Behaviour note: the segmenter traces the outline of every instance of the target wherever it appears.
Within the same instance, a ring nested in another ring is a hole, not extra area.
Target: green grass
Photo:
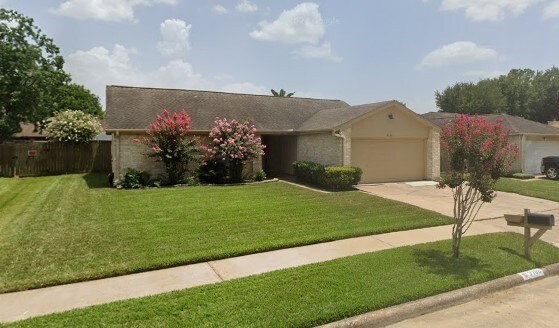
[[[442,215],[398,202],[387,200],[358,192],[346,192],[325,194],[279,182],[238,186],[207,186],[124,191],[107,188],[105,175],[67,175],[51,177],[12,179],[0,179],[0,292],[12,291],[118,275],[294,246],[358,236],[447,224],[451,221]]]
[[[12,327],[105,327],[122,326],[145,327],[258,327],[310,327],[390,306],[483,282],[543,265],[559,262],[559,249],[540,241],[533,248],[533,262],[523,258],[523,236],[512,233],[500,233],[464,238],[462,246],[462,257],[456,260],[450,256],[451,242],[445,241],[399,248],[361,255],[205,286],[149,297],[103,305],[36,318],[17,323]]]
[[[516,179],[502,178],[497,181],[496,190],[501,191],[514,193],[559,202],[559,181],[549,180],[521,181]]]

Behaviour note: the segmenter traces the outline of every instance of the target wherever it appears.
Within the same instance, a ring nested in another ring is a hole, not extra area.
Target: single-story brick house
[[[148,88],[117,86],[107,86],[106,121],[106,132],[113,136],[112,153],[112,169],[118,177],[127,167],[150,171],[154,176],[163,172],[162,165],[145,156],[148,148],[132,140],[141,137],[164,108],[174,113],[185,109],[191,117],[191,133],[206,139],[216,117],[241,120],[250,119],[255,125],[265,147],[265,155],[249,164],[246,170],[254,172],[262,169],[270,176],[292,174],[292,162],[297,161],[312,161],[328,165],[360,167],[363,171],[362,183],[435,179],[439,177],[439,127],[396,101],[390,101],[354,106],[339,100],[279,97],[206,91]]]
[[[548,156],[559,156],[559,128],[526,119],[521,117],[504,114],[486,114],[481,116],[493,124],[500,121],[505,130],[509,132],[509,142],[517,145],[519,149],[521,157],[513,163],[513,172],[520,172],[532,174],[540,174],[540,167],[542,158]],[[442,128],[451,121],[455,119],[458,114],[454,113],[431,112],[422,115],[427,119]],[[441,170],[446,169],[445,155],[441,155]]]

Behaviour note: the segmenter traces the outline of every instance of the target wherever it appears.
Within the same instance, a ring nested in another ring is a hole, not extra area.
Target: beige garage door
[[[401,140],[380,140],[352,139],[351,152],[351,165],[362,168],[363,172],[361,183],[405,181],[422,180],[425,178],[425,142],[423,139]]]

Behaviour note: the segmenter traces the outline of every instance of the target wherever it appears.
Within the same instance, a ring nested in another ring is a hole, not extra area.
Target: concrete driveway
[[[453,202],[452,193],[449,188],[443,189],[436,188],[436,183],[427,181],[419,181],[421,182],[397,183],[390,183],[370,185],[359,185],[358,189],[364,192],[385,198],[399,201],[437,212],[453,217]],[[512,193],[498,192],[496,198],[490,203],[484,204],[481,209],[476,218],[479,222],[474,223],[496,227],[503,231],[511,231],[523,233],[522,228],[507,226],[504,219],[504,214],[522,214],[526,208],[534,212],[552,213],[559,221],[559,203],[547,200],[524,196]],[[559,247],[559,226],[545,233],[542,239]]]

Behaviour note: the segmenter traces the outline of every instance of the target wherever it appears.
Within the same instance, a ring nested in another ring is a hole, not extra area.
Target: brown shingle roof
[[[559,128],[554,127],[520,117],[506,114],[483,114],[485,115],[480,115],[493,124],[500,121],[506,131],[507,130],[511,134],[530,134],[553,135],[559,135]],[[430,112],[422,115],[427,119],[441,127],[443,127],[457,116],[462,115],[455,113]]]
[[[395,103],[395,101],[386,101],[384,102],[380,102],[355,106],[338,108],[327,109],[321,110],[304,122],[298,127],[298,131],[308,131],[326,129],[332,129],[342,124],[350,121],[364,115],[382,108],[391,103]]]
[[[183,109],[191,116],[192,121],[191,130],[196,131],[205,131],[210,130],[216,117],[224,117],[230,119],[251,119],[259,131],[296,131],[299,126],[320,111],[335,108],[341,109],[351,107],[346,103],[339,100],[331,100],[300,98],[290,98],[206,91],[128,87],[118,86],[107,86],[107,106],[105,125],[105,130],[141,130],[149,128],[150,124],[163,109],[167,109],[171,112],[177,112]]]

